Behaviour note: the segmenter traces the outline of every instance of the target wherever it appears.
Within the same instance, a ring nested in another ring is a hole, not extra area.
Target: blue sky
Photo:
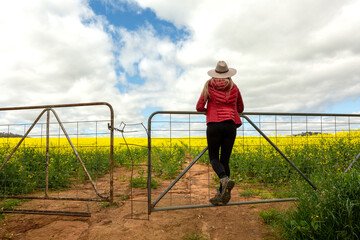
[[[118,27],[123,27],[131,31],[135,31],[140,28],[148,24],[152,25],[158,35],[164,37],[168,37],[175,42],[187,37],[187,33],[186,30],[182,28],[176,28],[171,22],[160,19],[156,16],[155,12],[150,9],[151,8],[142,9],[139,7],[134,6],[127,3],[122,3],[120,7],[115,7],[103,1],[99,0],[90,0],[89,4],[95,14],[104,16],[109,22],[111,24]]]
[[[355,0],[336,1],[318,0],[298,0],[282,2],[270,2],[266,0],[226,0],[221,4],[214,0],[169,0],[40,0],[34,1],[16,0],[0,3],[0,78],[1,88],[0,103],[2,107],[105,101],[113,105],[117,122],[146,122],[149,115],[156,110],[194,110],[203,85],[208,78],[207,71],[215,67],[218,60],[225,60],[230,67],[236,68],[238,72],[233,78],[242,93],[246,112],[311,112],[360,113],[360,33],[360,2]],[[92,119],[95,113],[100,119],[105,113],[101,110],[82,110],[76,113],[86,119]],[[2,114],[2,122],[12,122],[19,116],[10,116]],[[34,118],[23,114],[22,118]]]

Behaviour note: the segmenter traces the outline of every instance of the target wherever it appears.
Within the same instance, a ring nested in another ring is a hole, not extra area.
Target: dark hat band
[[[225,73],[229,71],[229,69],[228,69],[225,71],[219,71],[215,69],[215,72],[219,73],[222,74],[220,73]]]

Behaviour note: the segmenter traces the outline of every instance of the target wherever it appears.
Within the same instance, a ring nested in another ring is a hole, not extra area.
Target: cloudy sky
[[[229,66],[237,69],[239,73],[232,78],[241,90],[245,104],[245,112],[317,112],[360,113],[360,0],[294,0],[290,1],[246,0],[82,0],[13,0],[0,2],[0,84],[1,88],[0,107],[96,102],[108,102],[114,107],[117,122],[145,122],[151,113],[158,110],[194,110],[203,85],[208,78],[207,71],[215,67],[218,60],[225,60]],[[14,121],[8,113],[1,113],[1,118],[9,122]],[[91,112],[92,116],[104,114],[96,111]]]

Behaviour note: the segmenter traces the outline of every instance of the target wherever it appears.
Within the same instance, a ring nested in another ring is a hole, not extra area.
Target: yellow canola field
[[[280,147],[289,146],[293,147],[307,145],[316,145],[324,147],[330,147],[331,145],[341,141],[352,144],[360,144],[360,131],[351,131],[345,132],[331,133],[326,133],[314,135],[300,136],[272,136],[268,138],[275,144]],[[198,147],[203,147],[207,145],[206,137],[192,137],[188,138],[151,138],[151,146],[157,146],[170,147],[175,146]],[[110,138],[106,137],[93,138],[86,137],[82,138],[70,138],[75,147],[79,146],[83,147],[110,146]],[[241,148],[241,146],[251,146],[256,147],[269,145],[265,138],[257,136],[237,136],[234,148]],[[119,147],[128,145],[130,147],[148,147],[148,138],[114,138],[114,146]],[[46,138],[26,138],[20,146],[39,147],[46,147]],[[22,138],[0,138],[0,147],[13,147],[17,145]],[[66,147],[70,146],[68,140],[64,137],[60,138],[50,138],[50,146],[55,147]]]

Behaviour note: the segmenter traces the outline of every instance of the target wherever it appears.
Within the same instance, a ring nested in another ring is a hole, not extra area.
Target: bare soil
[[[21,209],[45,209],[82,212],[91,211],[91,217],[52,216],[42,215],[9,214],[0,223],[0,239],[37,240],[59,239],[74,240],[90,240],[145,239],[167,240],[172,239],[215,239],[239,240],[276,239],[273,230],[268,227],[258,213],[264,210],[274,209],[283,210],[294,204],[290,202],[226,206],[153,212],[149,217],[147,214],[147,193],[145,189],[137,189],[133,191],[131,199],[124,199],[124,196],[129,196],[129,172],[125,173],[124,168],[117,168],[114,173],[114,204],[107,205],[103,203],[38,200],[34,200],[22,203]],[[209,191],[201,185],[208,185],[207,177],[203,176],[207,170],[203,165],[194,164],[191,182],[192,189],[200,195],[200,191]],[[189,176],[185,175],[183,182],[178,182],[189,188]],[[158,189],[165,189],[168,183],[159,184]],[[187,191],[174,190],[173,195],[180,194]],[[70,193],[75,190],[71,189],[64,192]],[[232,195],[238,195],[234,188]]]

